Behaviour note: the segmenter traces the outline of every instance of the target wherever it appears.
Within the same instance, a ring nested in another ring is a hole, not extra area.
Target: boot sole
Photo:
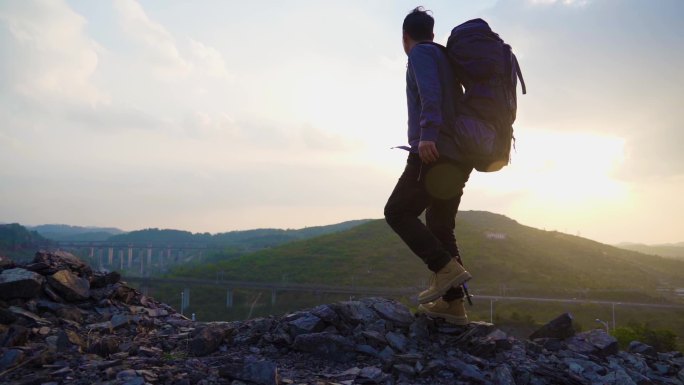
[[[422,307],[422,303],[418,308],[417,313],[421,313],[425,314],[430,317],[437,318],[441,318],[450,323],[459,326],[465,326],[469,324],[468,316],[459,317],[447,314],[434,312],[428,310]]]
[[[418,296],[418,304],[428,303],[433,301],[444,295],[451,287],[459,286],[471,279],[472,275],[468,271],[464,271],[459,275],[455,277],[446,285],[440,290],[428,296],[422,297]]]

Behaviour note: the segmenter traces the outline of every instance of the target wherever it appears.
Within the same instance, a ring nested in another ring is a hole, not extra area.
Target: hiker
[[[425,10],[418,6],[404,18],[402,40],[404,50],[408,57],[406,76],[406,87],[408,111],[408,129],[409,153],[406,166],[384,208],[385,220],[415,254],[421,258],[433,273],[428,288],[418,295],[419,311],[431,316],[440,317],[453,324],[464,325],[468,323],[464,302],[465,294],[462,285],[472,277],[459,263],[459,251],[454,233],[455,219],[464,187],[474,166],[449,150],[450,157],[445,157],[443,149],[448,149],[448,143],[440,137],[440,131],[454,123],[457,116],[455,101],[462,97],[463,91],[451,68],[448,58],[443,47],[433,42],[434,18]],[[425,210],[425,224],[418,218]]]

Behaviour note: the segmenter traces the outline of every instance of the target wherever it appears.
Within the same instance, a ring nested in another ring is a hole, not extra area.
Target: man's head
[[[433,41],[434,37],[433,29],[434,25],[434,18],[427,12],[430,12],[419,6],[411,11],[405,18],[402,27],[403,31],[402,40],[405,51],[407,55],[416,43],[424,41]]]

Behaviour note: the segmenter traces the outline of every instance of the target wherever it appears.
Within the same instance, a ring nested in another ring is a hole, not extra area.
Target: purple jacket
[[[439,150],[439,133],[447,127],[452,127],[456,119],[456,102],[462,95],[462,89],[453,72],[444,47],[435,43],[419,43],[409,52],[406,76],[406,88],[408,111],[408,138],[411,152],[417,152],[419,140],[438,142]]]

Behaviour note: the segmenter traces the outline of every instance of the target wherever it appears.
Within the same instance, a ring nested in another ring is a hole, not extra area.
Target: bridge
[[[136,243],[101,241],[62,241],[57,243],[57,249],[68,251],[80,257],[88,258],[97,270],[114,270],[131,272],[136,270],[141,276],[148,275],[152,271],[163,271],[172,265],[189,262],[194,260],[201,261],[208,251],[213,249],[206,244],[186,243]]]

